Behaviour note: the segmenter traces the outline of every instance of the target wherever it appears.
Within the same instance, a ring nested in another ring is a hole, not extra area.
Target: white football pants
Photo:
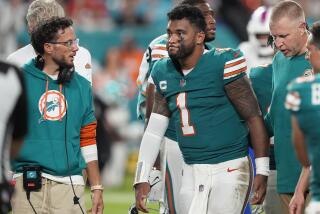
[[[216,164],[195,164],[189,165],[185,164],[183,170],[182,185],[180,193],[181,204],[180,207],[185,207],[182,213],[197,214],[240,214],[244,212],[245,207],[248,202],[253,180],[253,173],[252,164],[248,157],[245,157]],[[194,195],[190,200],[190,195]]]

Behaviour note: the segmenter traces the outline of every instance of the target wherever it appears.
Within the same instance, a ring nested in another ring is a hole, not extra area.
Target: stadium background
[[[139,144],[143,130],[143,124],[136,120],[136,107],[137,89],[135,83],[140,62],[144,51],[152,40],[166,31],[166,13],[180,0],[58,0],[63,6],[67,15],[74,20],[77,36],[80,40],[80,45],[88,49],[92,54],[93,82],[93,87],[95,95],[96,115],[100,124],[100,128],[97,132],[101,173],[103,177],[105,209],[105,213],[112,214],[122,214],[127,213],[128,208],[134,201],[134,192],[132,188],[132,183]],[[239,43],[248,39],[246,27],[252,12],[261,5],[271,5],[281,0],[208,0],[216,14],[217,27],[216,40],[212,43],[217,47],[227,47],[236,48]],[[32,0],[0,0],[0,59],[4,59],[16,49],[29,43],[30,39],[25,26],[25,16],[28,5]],[[320,6],[320,0],[296,0],[305,7],[309,22],[320,18],[317,10]],[[90,194],[87,190],[86,199],[89,208]]]

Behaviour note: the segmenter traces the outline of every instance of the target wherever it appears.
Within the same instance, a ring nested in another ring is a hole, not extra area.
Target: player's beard
[[[168,50],[169,57],[175,60],[179,60],[184,59],[188,57],[194,52],[196,45],[197,44],[193,43],[188,46],[183,43],[185,42],[181,42],[176,53],[172,53],[169,51]]]
[[[213,33],[206,33],[205,40],[205,42],[210,42],[215,40],[215,32]]]
[[[215,40],[215,36],[210,37],[208,36],[205,37],[205,42],[210,42]]]
[[[74,64],[72,63],[68,63],[63,59],[52,58],[53,61],[60,67],[61,67],[65,68],[70,69],[74,67]]]

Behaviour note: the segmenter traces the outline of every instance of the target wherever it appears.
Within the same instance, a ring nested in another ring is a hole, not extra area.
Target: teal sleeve
[[[223,54],[224,56],[224,61],[225,59],[223,75],[223,80],[225,85],[230,83],[246,75],[247,68],[246,63],[246,61],[242,52],[238,49],[234,50],[235,49],[229,49]]]

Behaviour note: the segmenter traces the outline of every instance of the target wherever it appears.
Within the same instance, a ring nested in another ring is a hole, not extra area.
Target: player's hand
[[[103,214],[104,205],[103,200],[103,191],[99,190],[93,190],[92,193],[92,206],[91,213],[94,214]]]
[[[150,191],[150,184],[146,182],[142,183],[140,183],[135,185],[135,189],[136,207],[137,209],[145,213],[148,213],[148,211],[146,207],[146,200],[148,195]]]
[[[259,204],[263,203],[264,199],[266,194],[267,182],[268,177],[263,175],[257,174],[254,179],[253,188],[253,196],[251,199],[251,204]]]
[[[305,201],[304,193],[302,192],[295,192],[289,204],[289,210],[290,214],[303,214],[304,207]]]

